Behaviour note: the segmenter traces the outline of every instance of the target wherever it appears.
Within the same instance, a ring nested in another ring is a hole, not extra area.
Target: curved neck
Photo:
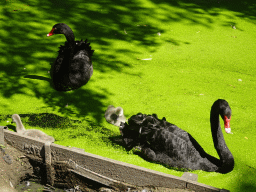
[[[219,112],[219,102],[215,102],[212,107],[211,112],[210,120],[211,124],[212,138],[213,138],[214,146],[220,158],[221,165],[217,171],[222,173],[226,173],[231,171],[232,169],[233,171],[234,164],[234,160],[233,156],[227,146],[225,142],[223,134],[221,128],[219,118],[220,113]]]
[[[66,31],[65,32],[64,34],[67,40],[67,44],[64,45],[68,46],[68,50],[70,50],[66,53],[68,53],[69,63],[71,63],[74,55],[75,42],[74,40],[75,38],[72,30],[70,29]]]
[[[27,129],[25,129],[19,116],[17,115],[16,115],[12,118],[14,118],[14,122],[16,123],[16,132],[20,134],[21,133],[22,133]]]
[[[75,39],[73,31],[69,28],[63,33],[65,36],[69,46],[72,48],[74,48],[75,44]]]
[[[67,34],[64,34],[70,46],[71,44],[72,48],[75,44],[74,38],[75,39],[73,32],[70,34],[71,33]]]

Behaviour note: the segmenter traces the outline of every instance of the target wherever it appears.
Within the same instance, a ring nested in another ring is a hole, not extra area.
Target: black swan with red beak
[[[69,26],[63,23],[59,23],[55,25],[47,36],[51,36],[55,34],[64,34],[67,40],[64,46],[59,47],[59,54],[57,58],[51,68],[51,75],[55,89],[58,91],[65,91],[74,90],[79,88],[87,83],[90,79],[93,73],[93,66],[91,60],[94,50],[91,50],[90,43],[87,42],[87,40],[75,41],[75,38],[73,32]]]
[[[220,158],[220,160],[206,153],[196,140],[187,132],[168,122],[164,117],[161,121],[156,114],[151,115],[147,115],[139,113],[137,115],[133,115],[128,121],[128,123],[121,122],[120,130],[126,149],[130,150],[135,146],[139,147],[148,160],[161,163],[166,165],[169,167],[174,167],[195,170],[202,170],[210,172],[228,173],[234,169],[234,158],[227,146],[224,139],[220,124],[219,114],[224,121],[225,130],[227,133],[231,133],[230,123],[231,115],[231,109],[227,101],[220,99],[213,103],[210,116],[211,129],[214,146]]]

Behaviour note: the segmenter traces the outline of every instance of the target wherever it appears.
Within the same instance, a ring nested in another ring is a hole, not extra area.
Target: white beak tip
[[[225,128],[226,133],[230,134],[234,134],[231,132],[231,128]]]

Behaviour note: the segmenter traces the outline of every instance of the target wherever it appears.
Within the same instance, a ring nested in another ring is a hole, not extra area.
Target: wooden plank
[[[81,150],[74,149],[52,143],[53,144],[48,145],[47,154],[50,153],[51,157],[46,157],[47,162],[51,161],[53,163],[59,161],[66,162],[73,171],[78,174],[82,175],[95,181],[95,180],[105,184],[109,185],[116,182],[127,183],[136,186],[145,186],[149,185],[159,187],[173,188],[184,189],[190,189],[194,190],[198,192],[205,191],[220,191],[220,189],[205,185],[188,179],[170,175],[141,167],[118,161],[85,152]],[[34,139],[30,137],[18,135],[16,132],[12,132],[7,130],[3,130],[5,139],[9,144],[23,152],[29,157],[44,162],[45,156],[44,142]]]

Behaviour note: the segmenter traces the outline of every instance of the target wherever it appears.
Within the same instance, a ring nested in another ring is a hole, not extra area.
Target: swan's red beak
[[[230,116],[229,120],[227,116],[224,116],[224,125],[226,133],[232,134],[230,126],[230,122],[231,118]]]
[[[51,36],[55,33],[53,33],[55,29],[53,28],[47,35],[47,36]]]

